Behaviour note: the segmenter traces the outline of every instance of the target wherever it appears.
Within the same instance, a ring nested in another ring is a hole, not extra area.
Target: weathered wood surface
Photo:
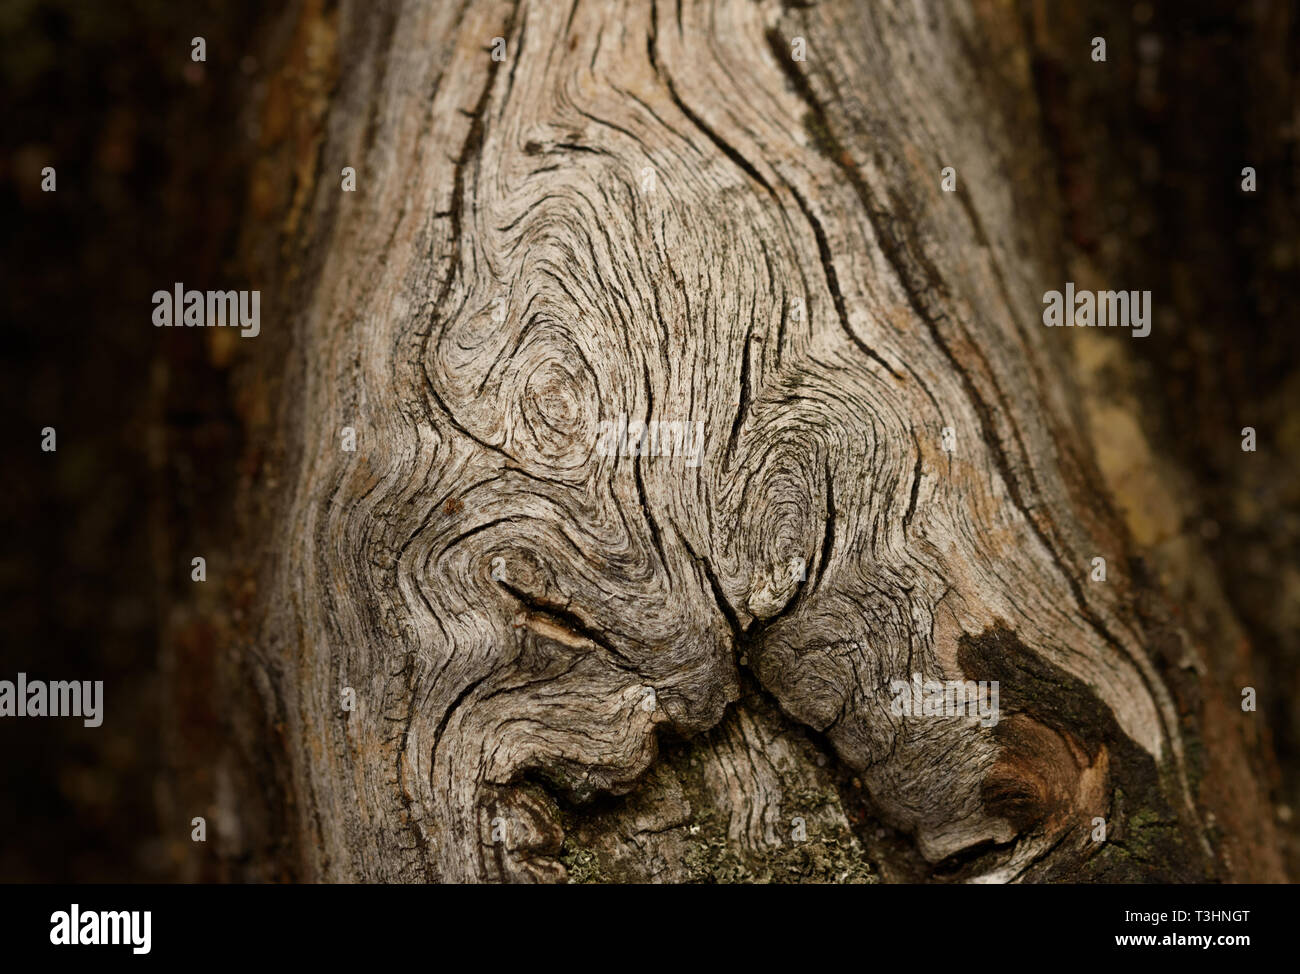
[[[279,222],[261,244],[281,290],[259,346],[265,459],[243,503],[256,581],[236,662],[267,724],[244,723],[244,747],[265,756],[242,770],[244,786],[282,795],[265,823],[301,878],[387,881],[600,878],[1272,878],[1276,865],[1251,794],[1236,794],[1231,828],[1201,792],[1207,696],[1235,707],[1236,688],[1209,681],[1158,593],[1127,569],[1133,545],[1098,473],[1063,331],[1041,327],[1041,294],[1063,284],[1051,173],[1038,143],[1026,23],[1003,3],[521,2],[307,4],[285,26],[282,76],[273,78],[262,122],[290,147],[259,174],[253,201]],[[999,680],[1000,723],[894,716],[888,683],[918,672],[928,679]],[[601,423],[619,419],[703,423],[702,458],[598,456]],[[1243,734],[1218,716],[1218,763],[1245,764]],[[1265,851],[1229,862],[1221,849],[1235,841]],[[794,817],[805,819],[811,857],[791,838]],[[340,193],[338,172],[355,166],[358,192]],[[959,192],[940,191],[941,167],[956,168]],[[1088,580],[1093,557],[1107,558],[1108,581]],[[1092,842],[1094,817],[1107,819],[1110,842]],[[357,451],[342,450],[341,428],[357,430]],[[357,710],[341,710],[342,688],[355,688]]]

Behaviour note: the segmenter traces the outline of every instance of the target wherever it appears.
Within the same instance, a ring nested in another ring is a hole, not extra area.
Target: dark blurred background
[[[240,129],[241,103],[256,83],[257,19],[274,16],[274,4],[156,0],[5,0],[0,5],[0,85],[4,118],[0,178],[6,313],[3,394],[12,425],[5,450],[0,679],[104,679],[105,723],[93,729],[74,719],[0,722],[0,881],[167,880],[176,874],[176,843],[160,841],[158,782],[165,758],[160,733],[159,632],[168,619],[170,591],[189,580],[189,553],[177,546],[193,524],[219,522],[238,446],[223,370],[204,345],[152,328],[150,294],[175,282],[222,282],[246,191],[242,168],[250,140]],[[57,429],[57,453],[40,452],[40,429]],[[56,168],[57,192],[41,193],[41,169]],[[206,39],[207,62],[191,61],[191,38]],[[188,840],[188,814],[167,831]]]
[[[0,212],[3,216],[5,460],[0,679],[103,679],[105,724],[93,730],[74,720],[0,721],[0,881],[166,880],[183,877],[190,814],[168,802],[166,709],[206,714],[213,700],[165,700],[158,642],[187,596],[190,557],[227,525],[241,437],[221,349],[150,326],[150,294],[176,281],[232,283],[255,143],[243,109],[263,82],[262,41],[284,15],[281,3],[5,0],[0,5]],[[1062,249],[1086,258],[1110,279],[1153,290],[1196,326],[1162,331],[1134,344],[1148,401],[1142,420],[1149,437],[1192,474],[1195,531],[1209,547],[1219,579],[1253,644],[1256,687],[1281,770],[1272,787],[1293,878],[1300,866],[1294,810],[1300,803],[1300,360],[1295,301],[1300,260],[1300,9],[1282,0],[1022,3],[1027,32],[1042,17],[1051,21],[1051,42],[1039,43],[1035,70],[1046,142],[1055,155],[1070,230]],[[1084,72],[1061,52],[1084,50],[1094,33],[1108,37],[1110,72]],[[1259,430],[1259,453],[1246,463],[1234,437],[1200,434],[1247,425]],[[1241,166],[1255,166],[1262,191],[1251,197],[1237,190]],[[57,428],[58,452],[40,452],[40,429]],[[39,191],[43,166],[57,169],[57,193]],[[189,59],[194,36],[207,41],[206,64]]]

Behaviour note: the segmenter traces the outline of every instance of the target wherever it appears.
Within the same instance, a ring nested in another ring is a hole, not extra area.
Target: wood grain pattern
[[[278,327],[293,339],[276,414],[287,445],[269,527],[249,655],[283,740],[302,874],[320,880],[563,880],[578,846],[607,878],[686,879],[703,794],[736,853],[738,878],[790,878],[761,860],[788,846],[794,794],[819,791],[813,834],[844,853],[821,880],[872,873],[837,780],[857,779],[880,821],[915,846],[909,875],[1001,880],[1069,873],[1096,854],[1092,818],[1160,821],[1159,853],[1181,877],[1219,873],[1189,770],[1186,719],[1127,563],[1130,544],[1095,469],[1061,334],[1039,324],[1041,293],[1060,284],[1050,186],[1043,178],[1021,21],[1004,5],[612,0],[431,3],[393,2],[303,8],[297,30],[337,49],[337,78],[319,123],[312,185],[299,185]],[[917,672],[927,679],[999,680],[1003,719],[996,725],[891,714],[889,683]],[[702,422],[703,458],[597,454],[603,422]],[[662,742],[694,739],[696,777],[659,757]],[[1100,554],[1111,568],[1105,585],[1088,581],[1089,562]],[[336,172],[355,165],[359,191],[340,193]],[[835,768],[818,768],[807,740],[831,750]],[[957,169],[958,193],[940,191],[941,167]],[[356,689],[358,710],[340,712],[341,688]],[[341,449],[340,428],[357,430],[357,451]],[[745,686],[779,706],[740,703]],[[805,39],[807,60],[791,59],[793,38]]]

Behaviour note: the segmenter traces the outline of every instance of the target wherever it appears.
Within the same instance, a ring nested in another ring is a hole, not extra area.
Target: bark
[[[1067,281],[1059,198],[1034,89],[1035,21],[1006,4],[651,2],[306,3],[283,24],[257,117],[261,140],[241,252],[270,312],[237,377],[247,441],[228,622],[219,626],[215,695],[230,704],[230,740],[210,750],[213,773],[178,802],[209,801],[227,875],[339,881],[1280,879],[1252,715],[1240,713],[1230,622],[1194,634],[1142,561],[1122,462],[1105,463],[1120,395],[1092,364],[1128,337],[1043,328],[1040,296]],[[898,716],[891,680],[998,681],[999,722]],[[600,455],[601,422],[702,422],[703,457]],[[1140,433],[1122,425],[1141,471],[1162,470]],[[356,167],[357,192],[340,191],[341,167]],[[952,166],[958,190],[943,192],[939,170]],[[1106,581],[1091,581],[1093,558],[1106,559]]]

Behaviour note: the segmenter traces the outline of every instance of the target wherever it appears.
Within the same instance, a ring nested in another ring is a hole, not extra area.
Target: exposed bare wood
[[[1038,139],[1026,37],[1016,11],[999,4],[576,1],[429,3],[393,2],[303,8],[292,32],[327,92],[294,130],[293,192],[260,191],[281,223],[279,316],[263,325],[284,382],[267,387],[271,463],[246,499],[259,572],[242,661],[266,704],[301,875],[318,880],[703,879],[717,865],[724,878],[1141,878],[1154,861],[1172,877],[1271,878],[1276,856],[1227,863],[1201,782],[1203,718],[1187,688],[1232,708],[1235,689],[1209,677],[1151,583],[1129,571],[1135,543],[1094,460],[1095,417],[1076,392],[1069,339],[1040,323],[1042,292],[1063,284],[1053,192]],[[898,716],[890,681],[998,681],[1001,720]],[[622,420],[702,427],[700,457],[606,454],[601,425]],[[1241,733],[1216,736],[1219,761],[1245,760]],[[795,817],[819,852],[793,864]],[[357,168],[357,193],[340,192],[341,167]],[[1267,828],[1237,806],[1233,829]],[[940,189],[942,167],[956,169],[958,192]],[[1090,581],[1092,558],[1106,558],[1107,581]]]

